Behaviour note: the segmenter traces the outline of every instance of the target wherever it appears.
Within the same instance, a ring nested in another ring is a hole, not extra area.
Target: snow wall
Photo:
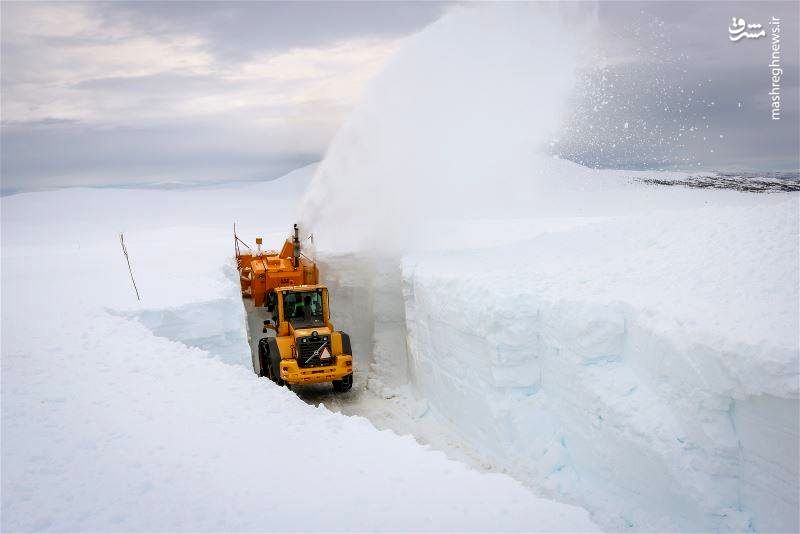
[[[676,216],[644,217],[599,223],[571,231],[546,234],[514,246],[460,252],[410,254],[403,259],[403,285],[411,378],[420,393],[487,457],[547,492],[588,506],[600,523],[614,529],[796,531],[798,502],[797,267],[796,198],[783,203],[751,209],[691,210]]]
[[[406,384],[491,463],[547,495],[587,507],[600,524],[614,530],[798,531],[798,195],[749,195],[736,192],[644,187],[630,182],[631,173],[591,170],[548,156],[546,146],[556,137],[583,58],[590,63],[590,42],[575,37],[592,34],[591,14],[519,5],[459,9],[412,38],[375,81],[332,144],[308,191],[300,213],[304,226],[314,232],[318,256],[334,298],[335,320],[353,335],[357,366],[370,369],[369,388],[382,395],[398,394]]]

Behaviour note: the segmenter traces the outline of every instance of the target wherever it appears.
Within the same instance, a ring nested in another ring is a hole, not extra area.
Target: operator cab
[[[325,326],[323,311],[323,291],[320,287],[312,290],[301,291],[289,290],[282,291],[283,302],[284,320],[288,321],[294,329]],[[271,291],[267,298],[267,308],[273,312],[273,321],[277,324],[280,319],[278,316],[277,295]]]

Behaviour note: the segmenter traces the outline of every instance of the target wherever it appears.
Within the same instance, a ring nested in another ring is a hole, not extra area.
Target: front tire
[[[260,377],[268,377],[268,357],[269,349],[268,342],[267,338],[263,338],[259,341],[258,350],[258,366],[260,367],[260,371],[256,371],[255,364],[254,367],[254,372]]]
[[[352,388],[353,382],[353,374],[351,373],[342,378],[341,380],[333,380],[333,390],[336,392],[344,392],[348,391]]]
[[[286,385],[284,380],[280,376],[280,358],[270,355],[268,367],[268,376],[273,382],[279,386],[283,386]]]

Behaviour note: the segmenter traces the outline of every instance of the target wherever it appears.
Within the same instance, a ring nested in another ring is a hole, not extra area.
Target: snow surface
[[[798,531],[799,360],[798,193],[760,194],[657,186],[645,181],[681,181],[681,173],[598,171],[550,156],[546,147],[561,134],[560,120],[580,69],[597,59],[581,37],[592,34],[548,7],[526,5],[473,6],[457,10],[413,38],[372,83],[363,100],[333,141],[307,192],[300,211],[305,227],[314,233],[318,257],[337,298],[336,323],[354,332],[360,368],[368,368],[368,390],[409,411],[426,428],[436,423],[460,437],[465,455],[487,469],[506,471],[542,494],[585,506],[605,529],[646,531]]]
[[[582,509],[537,498],[506,476],[481,474],[392,432],[378,432],[365,420],[330,413],[328,409],[367,416],[376,426],[406,432],[481,470],[508,473],[537,494],[584,507],[607,530],[797,532],[798,527],[798,201],[798,193],[762,194],[663,187],[640,182],[664,174],[594,171],[546,155],[582,63],[594,60],[577,27],[545,6],[513,5],[459,9],[416,36],[377,79],[335,139],[321,165],[272,184],[173,192],[77,190],[3,198],[2,299],[3,529],[195,530],[344,529],[455,530],[589,530],[597,528]],[[252,375],[230,254],[232,219],[246,237],[270,227],[264,243],[280,242],[311,172],[315,174],[300,209],[305,231],[313,231],[323,275],[331,288],[336,326],[351,332],[358,374],[354,391],[338,397],[310,387],[299,398]],[[144,303],[135,304],[116,235],[124,229]]]
[[[305,168],[273,183],[174,191],[82,189],[16,195],[2,198],[2,530],[120,531],[473,530],[597,531],[586,510],[540,498],[506,475],[481,473],[390,431],[379,431],[365,418],[349,417],[306,404],[293,393],[253,374],[232,255],[232,222],[237,219],[242,237],[266,230],[265,243],[279,242],[290,228],[291,214],[313,168]],[[136,303],[116,232],[123,230],[143,302]]]

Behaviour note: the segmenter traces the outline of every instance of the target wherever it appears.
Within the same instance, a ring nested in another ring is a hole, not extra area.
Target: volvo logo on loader
[[[312,354],[306,361],[306,365],[313,359],[319,355],[320,359],[326,359],[330,358],[329,352],[326,357],[322,355],[326,353],[327,345],[323,344],[316,350]]]

